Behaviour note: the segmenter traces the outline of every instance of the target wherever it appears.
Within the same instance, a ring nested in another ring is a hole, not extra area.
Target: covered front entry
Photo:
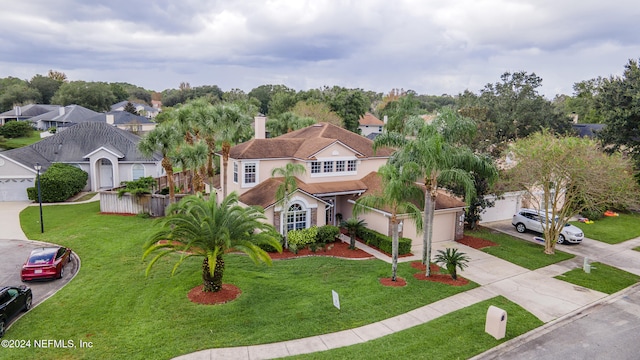
[[[114,187],[114,180],[113,182],[114,177],[113,166],[112,162],[108,159],[103,158],[98,161],[96,165],[97,165],[97,172],[99,175],[99,180],[98,189],[110,189]]]

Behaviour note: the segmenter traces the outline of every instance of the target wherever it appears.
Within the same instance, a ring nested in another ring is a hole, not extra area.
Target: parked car
[[[69,248],[56,246],[58,247],[49,247],[37,248],[32,251],[27,260],[23,265],[21,273],[21,277],[22,281],[27,281],[37,279],[54,279],[63,277],[65,265],[71,261],[71,251]]]
[[[543,232],[543,224],[549,218],[544,212],[532,209],[522,209],[514,215],[513,214],[512,224],[520,234],[529,230],[541,233]],[[581,243],[584,237],[582,230],[577,227],[567,223],[564,226],[557,240],[557,244],[563,244],[567,242],[572,243]]]
[[[7,326],[10,320],[22,311],[27,311],[31,308],[32,300],[32,293],[30,288],[24,285],[19,286],[0,286],[0,338],[4,335]]]

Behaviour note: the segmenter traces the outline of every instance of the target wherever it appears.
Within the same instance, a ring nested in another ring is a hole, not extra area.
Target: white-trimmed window
[[[287,231],[305,229],[307,226],[307,210],[303,208],[300,204],[292,204],[289,208],[287,215]]]
[[[321,173],[322,166],[321,168],[322,163],[318,161],[313,161],[315,162],[311,162],[311,173],[313,174],[317,173]]]
[[[257,163],[244,163],[243,166],[243,184],[246,185],[252,185],[257,183]]]
[[[141,164],[133,164],[132,167],[132,180],[137,180],[145,176],[145,169],[143,165]]]
[[[356,171],[357,160],[348,160],[347,163],[347,171]]]
[[[233,162],[233,181],[234,183],[238,183],[239,174],[238,173],[238,164],[237,162]]]
[[[323,162],[323,172],[328,173],[333,172],[334,170],[334,162],[332,161],[327,161]]]
[[[335,171],[338,172],[344,172],[345,170],[345,161],[343,160],[338,160],[340,161],[336,161],[336,166]]]

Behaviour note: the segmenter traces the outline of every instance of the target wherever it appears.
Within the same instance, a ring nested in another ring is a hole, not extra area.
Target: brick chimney
[[[265,139],[266,137],[266,118],[264,115],[260,114],[259,115],[254,117],[254,121],[255,139]]]

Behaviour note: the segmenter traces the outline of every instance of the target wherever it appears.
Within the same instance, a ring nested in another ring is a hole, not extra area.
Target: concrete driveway
[[[63,287],[75,276],[79,268],[80,262],[79,258],[74,254],[72,254],[72,261],[65,266],[63,278],[54,280],[32,281],[27,283],[23,283],[20,278],[20,272],[23,264],[29,255],[32,249],[52,245],[43,242],[27,240],[21,229],[18,216],[21,210],[28,206],[29,203],[10,202],[8,203],[0,203],[0,248],[0,285],[7,285],[12,286],[25,284],[31,288],[33,295],[33,306],[36,306],[51,296]],[[13,320],[12,322],[16,321],[19,317]]]

